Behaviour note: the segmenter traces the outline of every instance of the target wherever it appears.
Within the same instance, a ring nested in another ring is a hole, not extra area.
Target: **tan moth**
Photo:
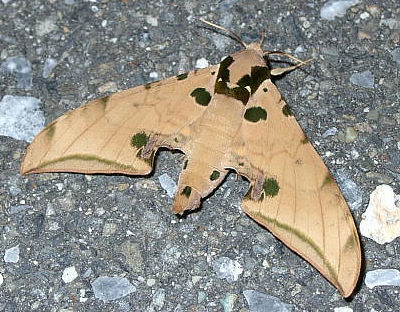
[[[21,167],[21,174],[48,172],[107,173],[119,173],[129,175],[143,175],[151,172],[156,151],[161,147],[182,151],[186,155],[173,205],[173,212],[177,214],[198,208],[202,199],[218,187],[231,169],[250,180],[250,189],[240,205],[246,214],[269,230],[286,245],[309,262],[340,291],[344,297],[351,296],[359,277],[361,258],[359,238],[348,206],[340,190],[322,160],[306,137],[275,85],[271,81],[271,76],[277,76],[307,63],[283,52],[266,52],[262,50],[262,42],[246,44],[235,34],[220,26],[204,21],[207,24],[226,31],[246,48],[227,57],[220,64],[126,90],[92,101],[60,117],[45,127],[28,148]],[[269,69],[266,60],[269,54],[281,54],[293,59],[298,63],[292,67]]]

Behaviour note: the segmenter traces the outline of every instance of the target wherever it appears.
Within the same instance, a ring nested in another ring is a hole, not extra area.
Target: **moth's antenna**
[[[201,18],[198,18],[198,20],[209,26],[222,30],[227,33],[233,38],[243,45],[246,49],[247,48],[247,44],[245,43],[244,42],[238,35],[226,28],[208,21],[205,20]]]
[[[264,31],[261,33],[260,44],[259,42],[260,46],[261,48],[265,40],[266,36],[266,31]]]

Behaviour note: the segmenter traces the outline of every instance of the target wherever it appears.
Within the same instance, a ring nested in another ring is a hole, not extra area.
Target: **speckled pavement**
[[[205,64],[216,64],[225,56],[242,48],[238,43],[199,24],[193,17],[201,17],[220,24],[240,34],[246,42],[258,40],[262,31],[267,33],[266,49],[290,52],[303,59],[315,58],[310,65],[275,81],[306,133],[344,190],[357,225],[368,203],[369,194],[378,184],[389,184],[400,194],[400,79],[400,4],[399,0],[362,1],[350,7],[343,16],[330,20],[321,18],[320,11],[326,1],[205,0],[201,1],[65,0],[1,0],[0,5],[0,63],[13,56],[22,56],[30,62],[33,74],[31,88],[18,86],[16,75],[0,70],[0,99],[7,95],[31,96],[39,99],[46,123],[87,101],[106,94],[188,71]],[[400,268],[400,239],[381,245],[361,236],[365,267],[357,290],[351,300],[343,300],[337,290],[308,264],[241,212],[239,204],[249,185],[246,181],[231,174],[216,192],[204,201],[201,209],[183,218],[171,214],[172,200],[157,178],[165,173],[176,182],[182,165],[181,154],[163,151],[158,154],[155,169],[151,175],[141,178],[113,175],[48,174],[20,176],[19,167],[28,142],[8,136],[0,136],[0,311],[241,311],[262,311],[251,307],[242,292],[253,290],[277,298],[278,302],[289,304],[270,311],[332,311],[336,308],[349,307],[354,311],[400,311],[399,286],[381,286],[370,289],[362,282],[366,271],[381,268]],[[121,293],[98,293],[99,277],[111,277],[107,281]],[[228,278],[221,276],[221,263],[230,264]]]

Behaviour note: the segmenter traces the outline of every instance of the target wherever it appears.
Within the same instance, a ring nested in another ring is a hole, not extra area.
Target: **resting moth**
[[[283,52],[266,52],[262,50],[262,41],[246,44],[234,33],[220,26],[204,21],[208,25],[224,30],[241,43],[245,49],[226,57],[220,64],[126,90],[92,101],[60,117],[46,126],[27,149],[21,168],[21,174],[48,172],[109,173],[119,173],[129,175],[143,175],[151,172],[156,151],[161,147],[182,151],[186,156],[173,205],[173,212],[177,214],[199,207],[201,200],[218,187],[229,171],[233,170],[250,181],[250,189],[240,205],[246,214],[269,230],[286,245],[309,262],[347,298],[352,293],[359,277],[361,257],[359,238],[348,206],[336,182],[298,124],[292,112],[271,80],[271,76],[277,76],[307,63]],[[270,69],[267,63],[267,57],[272,54],[280,54],[295,60],[297,64],[291,67]]]

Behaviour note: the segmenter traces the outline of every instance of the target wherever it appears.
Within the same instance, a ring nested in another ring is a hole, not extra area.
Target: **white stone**
[[[58,63],[56,59],[52,58],[47,58],[45,61],[42,76],[44,78],[46,78],[50,77],[51,73],[54,68]]]
[[[366,71],[354,73],[350,76],[350,82],[358,86],[364,87],[366,88],[373,89],[375,85],[374,77],[371,71],[367,70]]]
[[[40,110],[40,100],[33,97],[5,95],[0,102],[0,135],[9,136],[19,140],[24,140],[30,143],[44,126],[45,120],[43,111]]]
[[[8,249],[6,249],[4,256],[4,261],[7,263],[17,263],[19,260],[19,256],[20,252],[19,245],[12,247]]]
[[[334,308],[334,312],[353,312],[353,309],[349,307],[336,307],[338,308]]]
[[[365,283],[367,287],[371,289],[376,286],[400,286],[400,271],[395,269],[378,269],[376,270],[367,272],[366,274]]]
[[[156,72],[150,72],[149,76],[151,77],[149,78],[156,79],[158,78],[158,73]]]
[[[65,283],[69,283],[76,279],[78,276],[78,274],[75,267],[73,266],[65,268],[62,275],[62,279]]]
[[[157,27],[158,25],[158,19],[152,16],[148,15],[146,17],[146,22],[152,26]]]
[[[30,90],[32,87],[32,68],[31,63],[28,59],[23,56],[12,56],[14,57],[9,57],[1,64],[0,69],[1,71],[5,71],[15,75],[17,83],[17,88],[26,90]]]
[[[238,280],[239,276],[239,275],[243,273],[243,269],[240,263],[227,257],[220,257],[213,262],[213,268],[216,273],[217,277],[221,279],[225,279],[229,282],[233,282]]]
[[[102,276],[99,277],[91,283],[92,287],[95,297],[106,302],[118,299],[128,295],[136,291],[136,287],[130,283],[128,279],[124,277],[114,277]]]
[[[383,184],[376,187],[376,188],[371,194],[369,204],[365,212],[362,216],[362,220],[360,224],[360,231],[362,235],[371,239],[380,244],[388,243],[400,236],[400,195],[396,195],[391,187],[388,185]]]
[[[346,13],[347,9],[354,5],[358,4],[361,0],[328,0],[321,9],[320,14],[321,18],[323,19],[330,20],[334,20],[336,16],[337,17],[343,17]]]
[[[3,276],[0,272],[0,286],[3,284],[4,280]]]
[[[204,58],[201,58],[197,60],[196,61],[195,67],[201,69],[201,68],[205,68],[209,66],[209,64],[208,60]]]
[[[166,173],[165,173],[158,177],[158,179],[160,184],[162,188],[166,191],[168,196],[172,198],[174,195],[176,191],[177,187],[177,185],[173,179]]]
[[[250,312],[290,312],[294,306],[292,304],[288,304],[281,301],[277,298],[254,290],[245,290],[243,293],[248,303]]]

